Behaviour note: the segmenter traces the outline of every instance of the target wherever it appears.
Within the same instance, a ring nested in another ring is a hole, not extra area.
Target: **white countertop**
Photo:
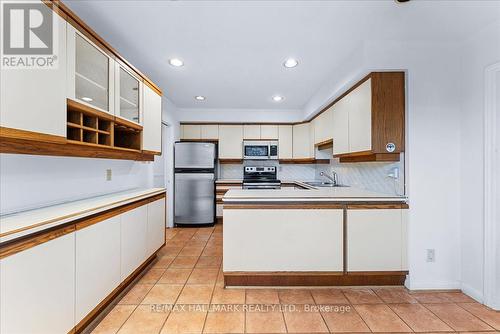
[[[158,194],[165,192],[164,188],[141,188],[131,190],[108,194],[76,201],[68,202],[60,204],[22,212],[0,216],[0,242],[6,241],[62,224],[71,221],[95,214],[119,206]]]
[[[293,181],[298,185],[311,188],[309,189],[295,189],[285,188],[274,190],[255,190],[231,189],[223,196],[223,203],[260,202],[388,202],[403,203],[408,199],[404,196],[389,195],[361,189],[353,187],[346,187],[318,188],[309,186],[301,182]]]

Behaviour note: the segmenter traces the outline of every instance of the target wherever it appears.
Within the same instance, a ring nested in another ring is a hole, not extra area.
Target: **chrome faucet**
[[[321,173],[320,171],[320,176],[322,176],[328,178],[335,186],[338,185],[338,176],[336,172],[334,171],[332,171],[332,173],[333,177],[322,171]]]

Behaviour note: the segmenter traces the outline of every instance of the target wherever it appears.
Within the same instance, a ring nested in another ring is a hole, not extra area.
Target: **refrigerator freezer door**
[[[213,173],[175,173],[175,224],[210,224],[215,222],[215,200],[214,184],[215,178]]]
[[[201,143],[185,142],[175,143],[175,168],[178,169],[214,169],[215,153],[215,144],[211,143]]]

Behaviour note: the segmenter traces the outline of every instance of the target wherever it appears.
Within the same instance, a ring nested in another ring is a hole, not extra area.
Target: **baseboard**
[[[461,289],[463,293],[474,299],[480,303],[484,303],[484,296],[483,292],[476,289],[466,284],[462,283],[462,285]]]
[[[459,281],[452,281],[448,282],[444,281],[438,281],[434,282],[430,281],[413,281],[408,278],[406,286],[409,290],[461,290],[462,286]]]

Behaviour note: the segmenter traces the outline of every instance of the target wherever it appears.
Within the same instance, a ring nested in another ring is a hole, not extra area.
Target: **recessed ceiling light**
[[[199,101],[204,101],[206,98],[203,96],[195,96],[195,99]]]
[[[297,60],[292,58],[288,58],[283,64],[284,67],[289,68],[293,68],[297,66],[298,65],[298,61]]]
[[[173,59],[169,59],[169,64],[175,67],[180,67],[184,65],[184,62],[181,60],[177,58],[171,58]]]
[[[81,99],[86,102],[91,102],[94,100],[92,98],[88,97],[82,97]]]
[[[278,102],[282,101],[284,98],[284,97],[277,95],[276,95],[272,97],[273,101]]]

